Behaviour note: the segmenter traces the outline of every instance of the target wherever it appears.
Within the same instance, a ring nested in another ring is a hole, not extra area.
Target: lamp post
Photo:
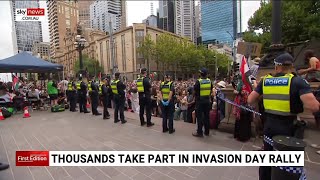
[[[77,35],[76,35],[74,44],[76,49],[78,50],[79,54],[80,68],[80,72],[84,71],[83,70],[83,63],[82,50],[84,49],[86,41],[84,37],[82,35],[82,31],[80,26],[78,26],[77,31]]]

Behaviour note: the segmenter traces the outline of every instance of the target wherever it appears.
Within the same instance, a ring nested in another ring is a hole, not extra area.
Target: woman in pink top
[[[305,56],[305,60],[308,61],[309,65],[309,68],[305,69],[302,69],[298,71],[299,76],[300,75],[302,75],[306,74],[306,80],[308,80],[310,82],[319,82],[320,80],[320,63],[319,59],[316,58],[314,52],[311,50],[306,50],[304,54]]]

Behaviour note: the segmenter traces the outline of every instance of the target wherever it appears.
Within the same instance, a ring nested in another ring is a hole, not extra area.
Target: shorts
[[[50,100],[56,100],[58,98],[58,94],[49,94]]]

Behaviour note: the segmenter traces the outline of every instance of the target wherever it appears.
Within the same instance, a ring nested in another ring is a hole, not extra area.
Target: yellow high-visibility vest
[[[102,82],[99,86],[99,93],[101,96],[102,92],[102,88],[103,84]]]
[[[91,92],[92,91],[91,82],[90,80],[88,83],[88,91]]]
[[[201,79],[198,79],[198,80],[200,84],[200,97],[206,97],[211,95],[211,89],[212,91],[211,86],[212,88],[211,84],[211,80],[209,78],[203,79],[199,78]]]
[[[172,82],[171,81],[166,83],[164,82],[162,82],[161,85],[161,89],[163,100],[168,100],[169,98],[170,91]]]
[[[270,75],[265,76],[263,80],[263,103],[265,110],[265,112],[272,114],[285,116],[294,115],[291,113],[290,102],[290,89],[291,81],[294,76],[293,74],[285,74],[287,75],[276,77],[274,77]]]
[[[113,80],[111,83],[111,87],[113,94],[118,94],[117,83],[121,80]]]
[[[137,81],[137,88],[138,92],[144,93],[142,92],[144,92],[144,88],[143,83],[144,78],[138,78]]]
[[[68,89],[66,90],[70,91],[73,91],[73,87],[72,82],[69,82],[68,85]]]
[[[78,81],[80,82],[77,82],[76,86],[77,90],[80,90],[81,89],[81,85],[82,81]]]

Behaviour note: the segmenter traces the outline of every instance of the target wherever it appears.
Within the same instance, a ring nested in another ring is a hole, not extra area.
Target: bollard
[[[274,150],[285,151],[304,151],[305,147],[306,147],[306,143],[300,139],[294,138],[296,137],[280,136],[274,136],[273,139],[273,146]],[[303,167],[272,167],[272,171],[271,178],[273,180],[299,180],[303,170]]]

